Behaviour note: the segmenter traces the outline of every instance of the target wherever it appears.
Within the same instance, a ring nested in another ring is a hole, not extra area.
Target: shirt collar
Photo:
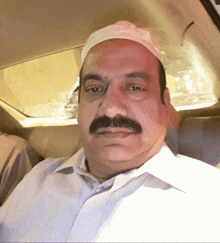
[[[186,192],[188,188],[185,182],[185,176],[186,176],[183,170],[183,166],[181,164],[179,159],[177,159],[177,156],[172,153],[172,152],[165,143],[164,143],[160,151],[144,164],[140,167],[140,169],[145,171],[176,188],[184,192]]]
[[[65,160],[58,166],[54,172],[55,173],[67,168],[72,167],[75,171],[77,168],[84,172],[87,170],[85,160],[85,156],[83,148],[82,148],[70,158],[66,160]]]
[[[143,164],[140,168],[131,170],[122,174],[126,175],[131,178],[135,178],[145,173],[148,173],[152,175],[178,189],[182,191],[186,192],[187,189],[184,183],[183,173],[176,157],[167,146],[165,142],[159,152],[150,159]],[[86,160],[83,148],[75,154],[70,158],[62,163],[54,172],[55,173],[71,166],[75,172],[83,173],[87,172],[86,164]]]

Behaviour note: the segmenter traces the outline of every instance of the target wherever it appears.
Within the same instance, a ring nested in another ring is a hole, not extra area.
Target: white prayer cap
[[[118,22],[96,31],[90,35],[82,51],[81,64],[82,65],[84,61],[86,56],[91,48],[100,43],[107,40],[112,39],[125,39],[132,40],[139,43],[143,45],[148,49],[161,61],[161,57],[159,45],[157,38],[147,29],[145,28],[139,28],[135,25],[134,24],[127,21],[118,21]]]

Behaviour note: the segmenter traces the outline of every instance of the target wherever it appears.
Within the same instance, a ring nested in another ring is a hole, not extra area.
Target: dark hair
[[[161,101],[163,105],[164,103],[164,99],[163,94],[164,96],[164,91],[166,88],[166,76],[165,71],[163,65],[159,59],[158,61],[158,68],[159,78],[161,93]],[[81,67],[79,74],[79,86],[77,90],[78,90],[78,103],[80,99],[80,94],[82,82],[82,69]]]
[[[159,78],[161,93],[161,101],[164,105],[164,98],[163,94],[164,96],[164,91],[166,88],[166,76],[165,71],[163,65],[160,60],[158,60],[159,64],[159,69],[158,67],[159,71]]]

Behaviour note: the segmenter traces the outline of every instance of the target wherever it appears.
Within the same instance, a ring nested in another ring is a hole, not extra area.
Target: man
[[[219,225],[220,213],[218,209],[220,201],[219,195],[220,171],[199,161],[182,156],[174,156],[164,142],[165,135],[169,120],[170,97],[166,85],[158,44],[154,36],[147,30],[140,29],[131,23],[122,21],[93,33],[86,44],[82,54],[82,66],[80,74],[79,105],[79,112],[78,121],[81,128],[84,145],[82,149],[70,159],[64,162],[54,159],[45,160],[33,169],[17,188],[2,209],[0,218],[1,222],[0,240],[7,242],[11,241],[22,242],[77,242],[106,241],[110,242],[183,241],[209,241],[220,240]]]

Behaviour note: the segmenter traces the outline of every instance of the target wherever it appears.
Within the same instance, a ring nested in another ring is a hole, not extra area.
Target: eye
[[[141,91],[143,89],[141,87],[137,86],[133,86],[129,87],[129,90],[132,91]]]
[[[95,93],[103,91],[103,88],[101,87],[96,86],[94,87],[89,87],[85,88],[86,93],[87,92],[94,93],[95,95]]]
[[[126,88],[128,91],[136,92],[145,91],[146,91],[146,88],[141,85],[133,84],[128,84]]]
[[[105,95],[103,94],[107,91],[106,90],[105,86],[98,84],[93,84],[85,86],[85,93],[86,97],[90,99],[91,98],[99,97],[103,95]]]

